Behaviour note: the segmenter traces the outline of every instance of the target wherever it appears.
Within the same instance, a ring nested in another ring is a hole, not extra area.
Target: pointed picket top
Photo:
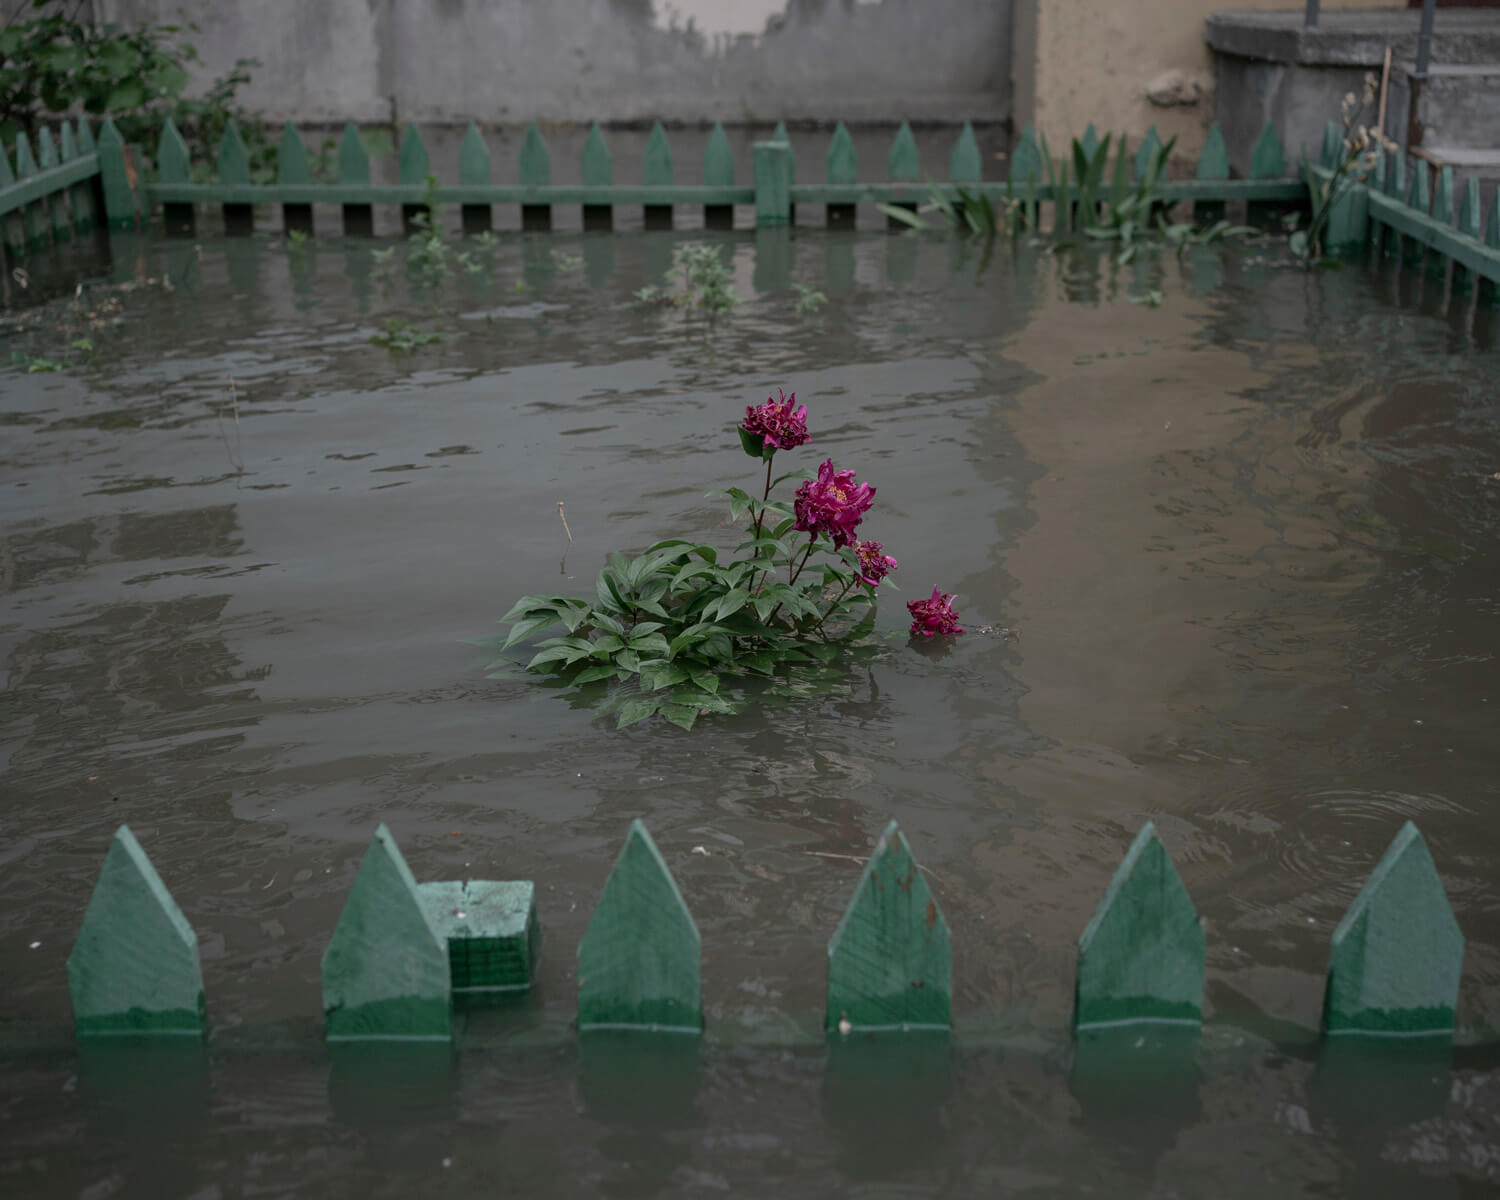
[[[963,183],[980,182],[982,178],[982,162],[980,152],[971,123],[965,122],[950,156],[949,178],[952,182]]]
[[[1021,136],[1012,149],[1009,168],[1009,180],[1015,184],[1024,184],[1029,177],[1040,183],[1043,172],[1040,152],[1033,125],[1027,124],[1024,128]]]
[[[1431,211],[1430,181],[1427,166],[1421,159],[1412,162],[1412,178],[1406,200],[1407,206],[1423,214],[1427,214]]]
[[[133,184],[131,171],[127,168],[124,143],[114,122],[106,116],[102,124],[95,150],[98,156],[106,218],[110,225],[119,228],[136,225],[139,214],[138,198]]]
[[[601,128],[597,122],[592,125],[583,147],[581,167],[581,180],[584,186],[608,186],[612,184],[612,170],[611,157]]]
[[[908,122],[903,122],[894,139],[888,157],[888,176],[891,181],[912,182],[921,181],[920,156]]]
[[[385,824],[379,825],[357,874],[322,963],[323,1002],[328,1040],[447,1040],[451,1035],[451,976],[447,945],[436,927],[411,872]]]
[[[577,952],[579,1029],[625,1029],[699,1034],[702,1028],[699,932],[665,862],[642,822],[634,820]]]
[[[220,183],[228,185],[247,185],[251,183],[248,152],[235,122],[231,119],[227,124],[217,152],[217,167]]]
[[[32,151],[30,143],[25,133],[21,133],[17,135],[15,147],[15,173],[18,179],[26,179],[38,173],[38,167]]]
[[[1137,1023],[1200,1024],[1205,973],[1205,937],[1198,915],[1152,822],[1147,822],[1128,850],[1080,939],[1075,995],[1074,1027],[1080,1030]]]
[[[1323,1014],[1323,1030],[1328,1034],[1434,1035],[1452,1033],[1465,943],[1428,849],[1416,826],[1408,821],[1397,835],[1334,932]]]
[[[948,926],[895,820],[881,834],[846,910],[828,946],[828,976],[826,1027],[830,1030],[943,1030],[951,1025],[951,950]]]
[[[1136,155],[1134,167],[1134,176],[1137,181],[1144,179],[1154,156],[1161,150],[1163,144],[1154,122],[1149,126],[1148,130]]]
[[[851,136],[845,124],[841,120],[837,125],[830,142],[826,158],[826,181],[831,184],[853,184],[857,182],[856,163],[856,149]]]
[[[59,160],[56,144],[50,127],[44,125],[38,132],[38,148],[37,155],[40,169],[44,171],[59,166]]]
[[[1457,220],[1457,232],[1478,240],[1480,236],[1480,225],[1481,203],[1478,177],[1471,176],[1466,182],[1459,209]]]
[[[285,185],[305,185],[311,182],[310,168],[304,142],[291,122],[286,122],[278,151],[278,183]]]
[[[532,187],[551,186],[550,155],[546,142],[534,121],[527,128],[519,154],[519,180],[522,186]],[[605,154],[607,176],[607,150]]]
[[[71,121],[64,121],[61,127],[59,152],[61,161],[65,163],[77,159],[79,155],[78,147]]]
[[[791,144],[788,131],[785,125],[784,121],[778,121],[769,140],[784,143],[788,145]]]
[[[671,151],[666,132],[658,120],[653,125],[643,153],[642,168],[642,183],[647,186],[670,186],[673,182],[673,163]]]
[[[1280,179],[1285,172],[1284,149],[1274,124],[1268,123],[1257,140],[1252,150],[1249,175],[1251,179]]]
[[[402,184],[424,186],[431,172],[428,152],[418,126],[414,123],[408,123],[402,137],[398,153],[399,179]]]
[[[1343,132],[1338,122],[1330,120],[1325,123],[1325,127],[1320,156],[1321,165],[1330,169],[1334,168],[1338,163],[1342,149],[1343,141]]]
[[[79,1036],[146,1034],[202,1034],[207,1024],[204,991],[196,935],[127,825],[122,825],[112,840],[67,965],[76,1029]]]
[[[491,169],[490,154],[483,136],[475,123],[471,121],[468,125],[461,143],[459,153],[459,184],[465,186],[487,186],[491,179]]]
[[[1452,167],[1445,165],[1439,170],[1432,206],[1432,216],[1445,226],[1453,226],[1455,221],[1454,176]]]
[[[732,186],[734,181],[734,160],[732,150],[725,131],[721,123],[716,122],[707,143],[704,158],[703,178],[706,186]]]
[[[1196,178],[1206,180],[1222,180],[1229,178],[1229,159],[1227,146],[1217,121],[1211,127],[1197,165]]]
[[[80,117],[77,124],[77,143],[79,155],[85,155],[96,152],[96,144],[94,135],[87,117]]]
[[[173,120],[168,116],[158,142],[157,167],[158,177],[161,183],[182,184],[189,183],[191,178],[191,165],[189,151]]]
[[[369,155],[355,124],[351,121],[346,123],[337,152],[338,180],[341,184],[366,185],[370,183],[371,176]]]
[[[1094,125],[1091,121],[1087,126],[1083,135],[1079,140],[1082,149],[1087,158],[1091,163],[1099,147],[1099,138]]]

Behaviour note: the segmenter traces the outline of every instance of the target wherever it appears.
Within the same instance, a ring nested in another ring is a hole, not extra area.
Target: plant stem
[[[774,450],[771,457],[767,459],[766,478],[762,501],[763,507],[768,499],[771,488],[771,479],[774,456]],[[759,540],[762,528],[763,517],[765,508],[757,512],[752,534],[753,540]],[[758,596],[760,589],[769,573],[769,567],[761,570],[759,578],[752,581],[754,585],[754,594]],[[760,558],[760,548],[755,551],[756,558]]]
[[[811,632],[820,632],[827,618],[850,590],[858,577],[857,576],[847,581],[843,589],[831,603]]]
[[[801,561],[793,574],[790,558],[789,561],[789,586],[796,582],[812,553],[816,543],[816,533],[811,533],[808,546]]]

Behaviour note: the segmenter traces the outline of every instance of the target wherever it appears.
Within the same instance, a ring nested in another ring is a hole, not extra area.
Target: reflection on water
[[[0,980],[0,1118],[13,1124],[25,1194],[363,1191],[394,1195],[446,1172],[461,1191],[502,1182],[529,1194],[658,1195],[723,1190],[827,1196],[855,1186],[926,1192],[1229,1192],[1408,1191],[1445,1172],[1483,1179],[1500,1168],[1495,1066],[1481,1049],[1398,1062],[1375,1083],[1312,1048],[1330,931],[1404,818],[1422,825],[1468,940],[1460,1017],[1474,1043],[1500,1022],[1493,722],[1500,443],[1494,348],[1358,270],[1312,276],[1278,267],[1260,247],[1133,261],[936,237],[787,230],[719,235],[741,304],[719,321],[633,302],[695,234],[506,236],[484,267],[432,285],[353,241],[116,243],[121,324],[100,332],[96,357],[63,375],[7,374],[0,389],[0,662]],[[878,486],[869,528],[903,564],[878,616],[883,645],[840,694],[675,728],[615,729],[530,680],[486,680],[472,645],[521,592],[586,589],[605,552],[671,536],[736,537],[707,491],[743,481],[732,422],[777,385],[810,405],[809,465],[828,455]],[[572,956],[626,824],[648,820],[702,930],[706,1015],[723,1036],[675,1065],[648,1048],[504,1043],[516,1013],[483,1018],[491,1039],[419,1064],[331,1059],[318,1044],[319,960],[371,830],[388,821],[419,878],[533,878],[547,941],[530,1010],[560,1027],[573,1002]],[[186,1133],[180,1154],[131,1159],[119,1071],[50,1047],[67,1044],[64,960],[110,832],[128,819],[200,934],[215,1042]],[[1178,1057],[1155,1057],[1149,1100],[1132,1083],[1138,1046],[1069,1046],[1074,942],[1131,837],[1148,816],[1161,831],[1208,926],[1210,1028]],[[899,819],[953,925],[957,1034],[951,1043],[826,1047],[816,1035],[826,946],[875,836]],[[967,626],[1012,626],[1018,639],[971,634],[937,655],[907,645],[904,599],[955,590]],[[453,336],[404,358],[368,343],[389,318]],[[827,307],[799,315],[794,282],[826,292]]]

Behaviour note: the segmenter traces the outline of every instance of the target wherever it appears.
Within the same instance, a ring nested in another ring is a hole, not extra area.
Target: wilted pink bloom
[[[816,479],[803,482],[794,495],[795,530],[816,534],[822,531],[830,536],[837,548],[855,543],[855,532],[864,514],[872,505],[875,488],[867,483],[855,483],[853,469],[834,472],[832,460],[828,459],[820,465]]]
[[[760,406],[747,406],[745,418],[739,427],[746,435],[762,437],[765,449],[791,449],[811,440],[806,425],[807,410],[805,405],[795,407],[795,393],[788,397],[778,388],[779,400],[770,398]]]
[[[855,551],[859,561],[861,582],[873,587],[877,586],[887,573],[898,568],[897,559],[883,553],[883,544],[877,541],[866,540],[858,542],[855,546]]]
[[[930,599],[907,602],[907,607],[912,617],[911,635],[926,637],[965,633],[964,629],[958,625],[958,615],[952,606],[953,595],[943,593],[935,586]]]

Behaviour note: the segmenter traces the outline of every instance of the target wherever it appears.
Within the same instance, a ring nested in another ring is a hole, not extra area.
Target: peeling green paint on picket
[[[830,1031],[946,1030],[951,1026],[951,950],[948,926],[895,820],[890,822],[877,842],[848,906],[828,946],[828,979],[825,1020]]]
[[[202,1035],[206,1028],[206,1006],[196,935],[128,826],[122,825],[112,840],[67,965],[76,1031],[80,1037],[130,1034]]]
[[[540,939],[533,883],[526,881],[507,882],[470,880],[433,882],[417,885],[420,898],[440,937],[447,945],[450,970],[450,985],[453,993],[489,993],[521,991],[530,988]]]
[[[377,830],[361,864],[322,963],[323,1002],[328,1040],[448,1040],[451,1035],[451,971],[447,946],[400,851],[384,823]]]
[[[1397,835],[1334,932],[1323,1010],[1323,1030],[1328,1035],[1450,1036],[1453,1030],[1465,943],[1426,844],[1415,825],[1408,821]]]
[[[634,820],[578,949],[578,1023],[580,1030],[609,1029],[698,1034],[701,1030],[700,934],[669,870],[642,822]]]
[[[1129,849],[1079,940],[1074,1019],[1075,1029],[1085,1030],[1139,1023],[1168,1024],[1200,1024],[1205,973],[1205,937],[1199,917],[1152,822],[1147,822]]]

